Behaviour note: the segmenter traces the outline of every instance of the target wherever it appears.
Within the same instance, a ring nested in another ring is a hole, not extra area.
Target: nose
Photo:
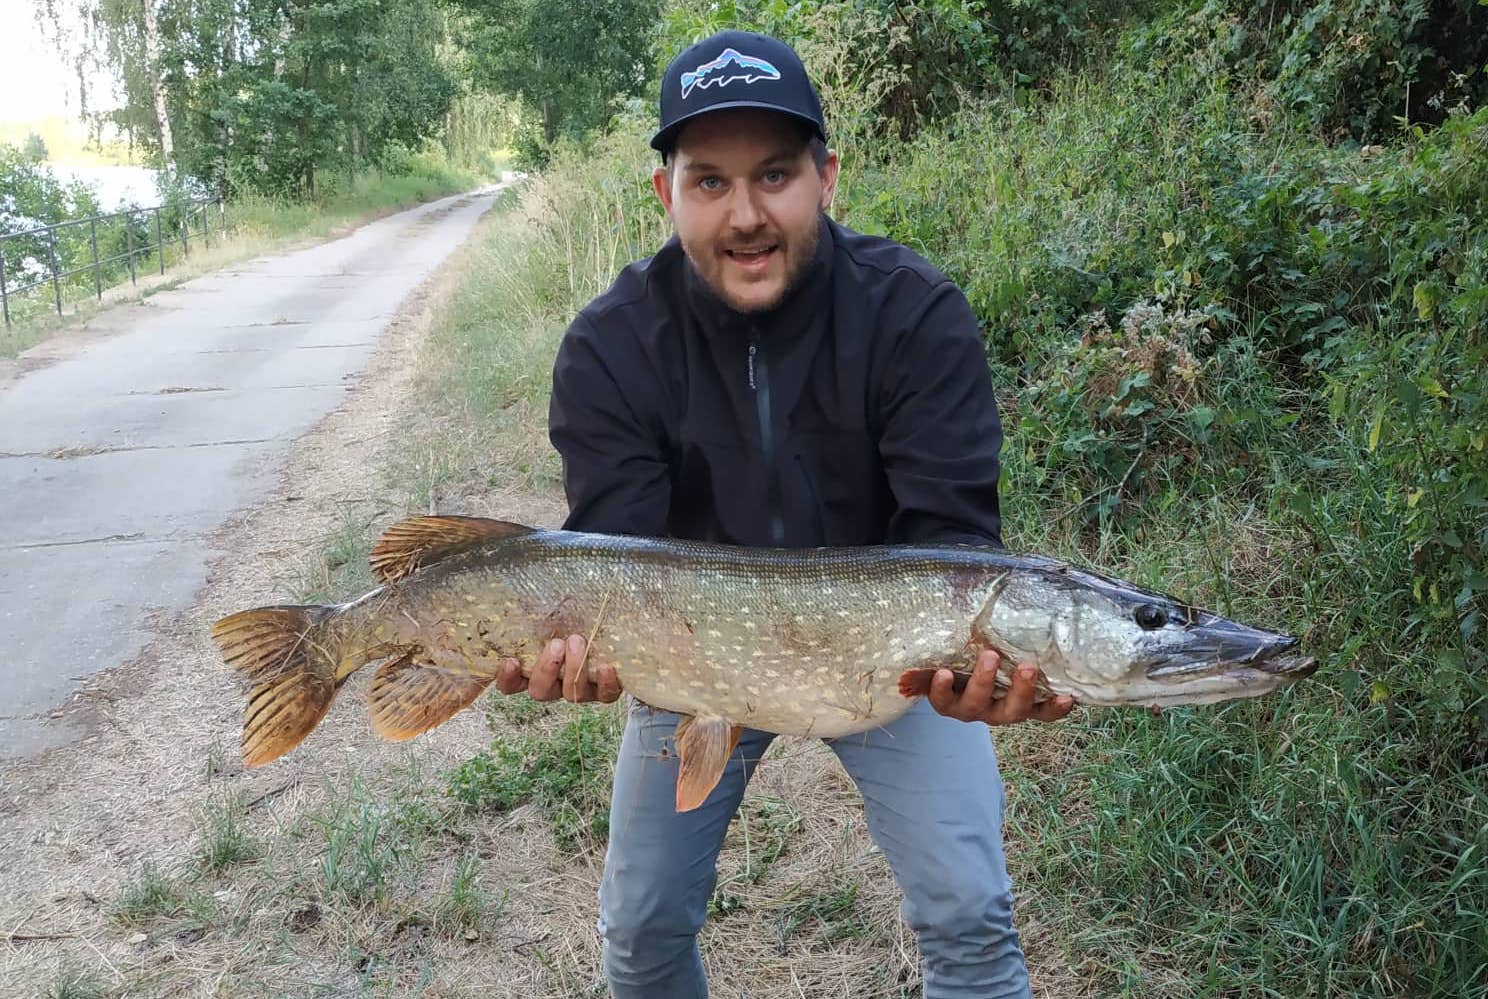
[[[752,185],[740,184],[735,186],[732,192],[729,207],[728,222],[733,229],[743,232],[752,232],[760,228],[764,221],[764,214],[759,205]]]

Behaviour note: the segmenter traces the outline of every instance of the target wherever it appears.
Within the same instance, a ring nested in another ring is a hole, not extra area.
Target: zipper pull
[[[755,372],[755,361],[758,347],[756,343],[750,343],[748,347],[748,352],[747,359],[748,385],[751,390],[756,389]]]

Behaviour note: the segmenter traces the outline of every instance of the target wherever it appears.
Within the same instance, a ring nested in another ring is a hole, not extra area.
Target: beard
[[[785,271],[777,289],[766,297],[742,297],[729,288],[724,271],[729,265],[721,260],[722,253],[717,240],[710,240],[700,247],[688,239],[681,239],[682,247],[694,269],[714,295],[735,312],[746,315],[758,315],[774,310],[801,285],[816,255],[821,235],[821,218],[819,214],[805,230],[783,235],[775,241],[783,255]],[[702,260],[715,265],[710,267],[702,266]]]

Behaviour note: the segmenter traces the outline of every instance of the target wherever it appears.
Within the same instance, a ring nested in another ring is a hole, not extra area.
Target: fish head
[[[1156,705],[1202,703],[1264,694],[1314,673],[1315,661],[1298,653],[1298,638],[1246,625],[1124,581],[1057,564],[1037,571],[1008,573],[991,592],[977,623],[983,641],[1022,661],[1036,661],[1054,688],[1086,703]]]

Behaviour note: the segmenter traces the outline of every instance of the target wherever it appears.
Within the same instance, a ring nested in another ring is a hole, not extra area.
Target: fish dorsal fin
[[[420,567],[432,564],[482,543],[505,539],[532,532],[534,528],[499,520],[465,516],[447,515],[415,517],[398,522],[387,529],[372,549],[369,560],[373,574],[380,581],[386,583],[406,577]]]
[[[676,811],[681,812],[693,810],[702,804],[718,783],[742,733],[742,727],[717,717],[686,717],[679,724],[674,738],[679,758],[680,766],[676,792]]]

